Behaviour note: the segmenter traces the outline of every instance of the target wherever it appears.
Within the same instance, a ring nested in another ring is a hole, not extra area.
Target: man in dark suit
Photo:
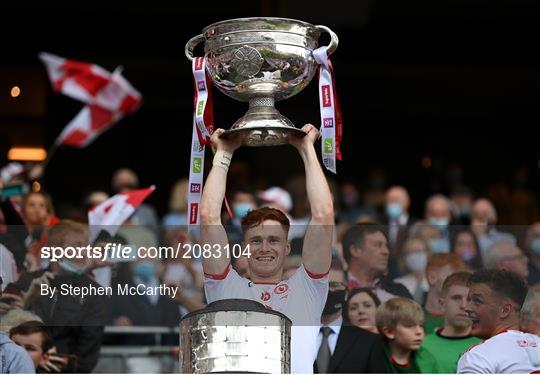
[[[383,348],[379,335],[370,332],[351,325],[343,320],[342,309],[345,300],[346,288],[345,275],[338,262],[333,262],[329,275],[329,292],[327,302],[321,320],[321,329],[317,339],[317,343],[319,348],[317,358],[314,364],[314,373],[382,373],[386,372],[384,361]]]
[[[350,227],[343,235],[343,256],[348,265],[348,268],[346,276],[349,289],[361,287],[370,287],[382,303],[391,298],[398,297],[413,298],[406,287],[401,284],[393,282],[391,278],[387,276],[390,253],[384,227],[374,224],[357,224]]]

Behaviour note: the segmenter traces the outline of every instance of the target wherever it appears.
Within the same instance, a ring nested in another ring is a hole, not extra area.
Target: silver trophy
[[[301,136],[305,134],[275,108],[275,102],[286,99],[298,93],[308,85],[317,70],[317,64],[311,52],[319,47],[318,40],[322,32],[330,33],[330,42],[327,53],[332,54],[338,46],[338,36],[327,27],[285,18],[241,18],[214,23],[204,28],[203,33],[190,39],[185,46],[185,53],[189,60],[193,60],[193,51],[199,43],[204,42],[204,54],[207,72],[215,86],[223,93],[237,100],[249,102],[249,111],[221,136],[227,137],[240,131],[244,146],[266,146],[286,144],[290,133],[296,133]]]

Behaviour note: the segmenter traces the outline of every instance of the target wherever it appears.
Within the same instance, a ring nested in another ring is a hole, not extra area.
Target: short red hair
[[[241,221],[242,229],[244,233],[248,230],[254,227],[259,225],[267,220],[271,220],[279,222],[282,226],[287,235],[290,227],[290,222],[286,215],[281,211],[277,209],[268,207],[264,207],[254,210],[250,211]]]

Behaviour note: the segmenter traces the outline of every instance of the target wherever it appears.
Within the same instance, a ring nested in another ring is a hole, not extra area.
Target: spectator
[[[529,251],[529,276],[528,281],[529,285],[540,283],[540,223],[537,223],[530,226],[526,234],[525,244],[525,248]]]
[[[471,229],[476,234],[483,257],[490,246],[497,242],[504,241],[515,244],[516,240],[512,234],[498,231],[495,226],[497,223],[497,213],[494,206],[491,201],[485,198],[480,198],[475,201],[472,207],[471,220]]]
[[[390,253],[389,270],[390,275],[399,275],[399,271],[397,261],[401,249],[407,237],[407,233],[413,221],[409,213],[410,201],[410,197],[406,189],[401,186],[393,186],[386,191],[385,198],[385,213],[383,223],[388,226],[388,237]]]
[[[483,343],[472,348],[462,355],[458,363],[458,373],[531,373],[540,371],[540,365],[537,353],[540,346],[540,337],[519,331],[520,312],[527,293],[527,287],[523,278],[509,271],[503,270],[481,270],[474,273],[470,278],[467,311],[472,320],[472,327],[471,334],[484,339]]]
[[[17,266],[13,255],[4,245],[0,243],[0,276],[4,281],[4,286],[6,286],[10,283],[15,281],[18,277]]]
[[[450,250],[449,243],[447,239],[443,237],[443,232],[436,226],[428,223],[425,221],[421,221],[423,222],[418,222],[413,225],[410,230],[410,237],[419,237],[428,243],[430,252],[434,254],[444,253],[448,253]]]
[[[121,193],[119,192],[134,190],[139,188],[139,179],[136,173],[132,170],[128,168],[123,168],[114,172],[112,179],[112,189],[114,193]],[[152,231],[157,237],[159,226],[157,215],[155,209],[147,203],[142,203],[131,218],[132,224],[146,227]]]
[[[503,241],[499,241],[491,245],[487,250],[484,259],[484,266],[488,269],[498,269],[511,271],[523,278],[526,282],[528,275],[528,259],[521,249],[515,245],[515,244]]]
[[[84,205],[87,210],[90,210],[98,206],[102,203],[106,201],[110,197],[109,194],[104,191],[100,190],[95,190],[90,192],[89,192],[84,199]]]
[[[424,338],[424,331],[422,327],[423,314],[422,309],[417,303],[410,299],[401,297],[391,299],[382,304],[377,311],[377,326],[379,331],[383,335],[386,367],[387,373],[437,373],[438,371],[436,360],[430,352],[421,346]]]
[[[374,224],[357,224],[350,227],[343,236],[343,254],[349,268],[347,274],[348,284],[349,288],[365,287],[374,288],[374,292],[382,302],[387,300],[396,296],[403,296],[411,298],[410,294],[404,286],[396,283],[384,275],[388,274],[388,263],[389,253],[387,240],[382,227]]]
[[[34,373],[35,369],[32,360],[25,350],[17,345],[4,333],[0,331],[0,373]],[[2,287],[3,281],[0,276],[0,298],[2,294]]]
[[[226,226],[227,235],[231,244],[241,244],[243,240],[241,226],[241,219],[246,216],[249,212],[254,210],[258,207],[256,197],[249,189],[241,189],[243,190],[238,190],[232,194],[231,208],[234,216],[231,220],[229,225]]]
[[[111,322],[117,326],[176,326],[180,318],[180,312],[177,304],[168,296],[157,293],[146,293],[143,295],[138,294],[116,295],[112,298],[111,304],[112,311]],[[164,267],[159,259],[147,258],[140,258],[129,264],[130,273],[130,277],[127,283],[130,287],[135,287],[142,284],[144,288],[151,287],[158,287],[162,284],[160,279],[163,275]],[[138,344],[155,345],[154,335],[142,335],[138,337],[125,338],[123,344]],[[167,337],[165,341],[170,343],[176,341],[171,337]]]
[[[360,194],[357,187],[354,183],[350,182],[345,182],[340,187],[340,195],[341,201],[342,211],[339,216],[340,217],[340,221],[348,224],[352,224],[356,223],[358,218],[368,216],[375,216],[375,212],[374,210],[361,207],[360,203]]]
[[[445,196],[440,194],[436,194],[427,199],[425,206],[425,218],[428,222],[430,224],[434,226],[439,230],[441,239],[440,247],[432,248],[432,251],[438,253],[450,251],[450,235],[449,226],[452,218],[451,215],[451,207],[450,200]]]
[[[373,333],[378,333],[376,322],[376,314],[378,306],[380,306],[380,301],[376,295],[373,292],[371,288],[355,288],[349,292],[345,306],[345,310],[347,315],[347,319],[349,322],[357,327],[367,330]]]
[[[70,260],[64,259],[51,263],[49,269],[26,274],[18,280],[17,285],[19,289],[25,291],[25,300],[26,306],[37,314],[49,328],[58,353],[75,355],[77,359],[75,371],[80,372],[91,372],[97,362],[103,336],[103,332],[106,315],[106,296],[90,295],[83,298],[58,293],[53,297],[40,293],[41,285],[46,284],[58,288],[62,285],[67,285],[74,288],[79,287],[100,287],[97,283],[86,275],[86,270],[92,263],[90,259],[84,257]],[[58,246],[64,248],[68,246],[87,246],[89,233],[88,226],[65,219],[50,229],[47,246]]]
[[[521,331],[531,333],[540,336],[540,287],[538,288],[529,290],[521,311],[520,322],[520,327]]]
[[[168,227],[173,227],[169,229],[175,229],[175,227],[187,225],[187,201],[189,190],[189,181],[187,178],[183,178],[174,184],[171,190],[169,200],[169,212],[164,217],[162,223],[163,227],[168,231]]]
[[[389,244],[393,254],[399,249],[407,236],[408,227],[413,223],[409,213],[410,201],[410,197],[407,190],[401,186],[393,186],[386,191],[385,198],[385,216],[384,224],[388,225],[388,234]]]
[[[454,254],[434,254],[429,258],[426,270],[426,275],[429,286],[429,290],[425,299],[424,310],[425,315],[424,320],[424,327],[426,334],[434,333],[436,329],[442,327],[444,322],[444,313],[440,303],[442,296],[442,287],[445,280],[448,276],[454,273],[467,270],[465,264]]]
[[[441,373],[456,373],[457,367],[457,362],[461,354],[465,352],[472,346],[478,344],[481,340],[470,335],[472,322],[466,311],[467,298],[468,294],[468,282],[470,274],[466,272],[458,272],[447,277],[443,284],[441,304],[444,315],[444,325],[433,333],[426,335],[423,346],[433,354],[438,364],[438,368]]]
[[[473,194],[471,190],[467,187],[462,185],[458,185],[453,188],[450,196],[452,217],[453,217],[453,222],[458,225],[469,225],[470,223],[471,210],[473,198]]]
[[[455,254],[472,270],[476,270],[483,267],[482,255],[475,235],[469,228],[461,228],[453,234],[451,241],[451,252]]]
[[[29,321],[12,328],[10,331],[10,339],[18,345],[24,348],[32,360],[36,369],[44,364],[46,367],[49,359],[48,352],[53,346],[53,341],[44,324],[39,321]]]
[[[321,328],[317,340],[318,354],[314,366],[314,373],[385,373],[385,367],[382,346],[378,335],[345,323],[343,319],[343,306],[345,301],[346,287],[345,277],[339,261],[333,260],[329,275],[329,292],[321,320]]]
[[[405,286],[416,302],[423,305],[425,296],[429,289],[429,285],[426,276],[426,269],[428,258],[430,254],[428,245],[425,241],[418,237],[411,237],[404,243],[399,262],[405,274],[404,276],[394,279],[394,281]]]

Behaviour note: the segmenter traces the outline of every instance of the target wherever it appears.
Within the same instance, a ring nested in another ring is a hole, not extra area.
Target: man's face
[[[515,246],[513,246],[508,249],[507,253],[503,259],[499,263],[499,268],[514,272],[515,273],[526,280],[529,274],[528,265],[528,260],[527,255],[523,254],[522,250]]]
[[[45,360],[45,354],[42,349],[43,342],[43,337],[41,333],[35,331],[35,333],[24,335],[17,334],[12,336],[11,339],[18,345],[24,348],[33,361],[35,367],[37,368],[40,363]]]
[[[407,211],[409,206],[409,198],[405,190],[400,188],[392,188],[387,191],[385,198],[386,205],[392,204],[396,204],[400,206],[404,210],[402,211]]]
[[[398,323],[396,327],[392,329],[389,329],[389,334],[385,335],[391,340],[393,340],[394,344],[399,347],[408,350],[418,350],[422,343],[425,335],[423,327],[423,322],[418,322],[417,324],[405,325]]]
[[[245,232],[244,237],[245,244],[249,246],[251,256],[248,258],[251,277],[267,277],[279,276],[282,272],[285,259],[290,251],[290,246],[287,240],[287,234],[282,226],[279,222],[272,220],[265,220],[259,225],[249,229]]]
[[[493,336],[496,332],[497,327],[500,322],[499,319],[499,308],[500,300],[489,286],[483,283],[471,284],[468,295],[466,311],[472,320],[471,335],[486,339],[487,339]]]
[[[354,253],[361,263],[368,267],[373,273],[381,275],[386,273],[388,266],[389,252],[387,240],[382,231],[364,235],[364,242],[360,245],[355,245],[356,249]]]
[[[467,304],[467,299],[469,288],[465,286],[457,285],[453,285],[448,290],[446,294],[442,299],[442,305],[446,321],[453,327],[465,328],[471,326],[472,322],[466,310]]]
[[[432,202],[427,209],[426,216],[427,220],[433,219],[437,220],[438,219],[445,219],[450,222],[451,216],[450,208],[448,203],[442,200],[437,199]]]
[[[46,199],[42,195],[38,194],[33,194],[29,196],[23,209],[25,217],[29,224],[36,225],[44,225],[49,215],[47,205]]]

